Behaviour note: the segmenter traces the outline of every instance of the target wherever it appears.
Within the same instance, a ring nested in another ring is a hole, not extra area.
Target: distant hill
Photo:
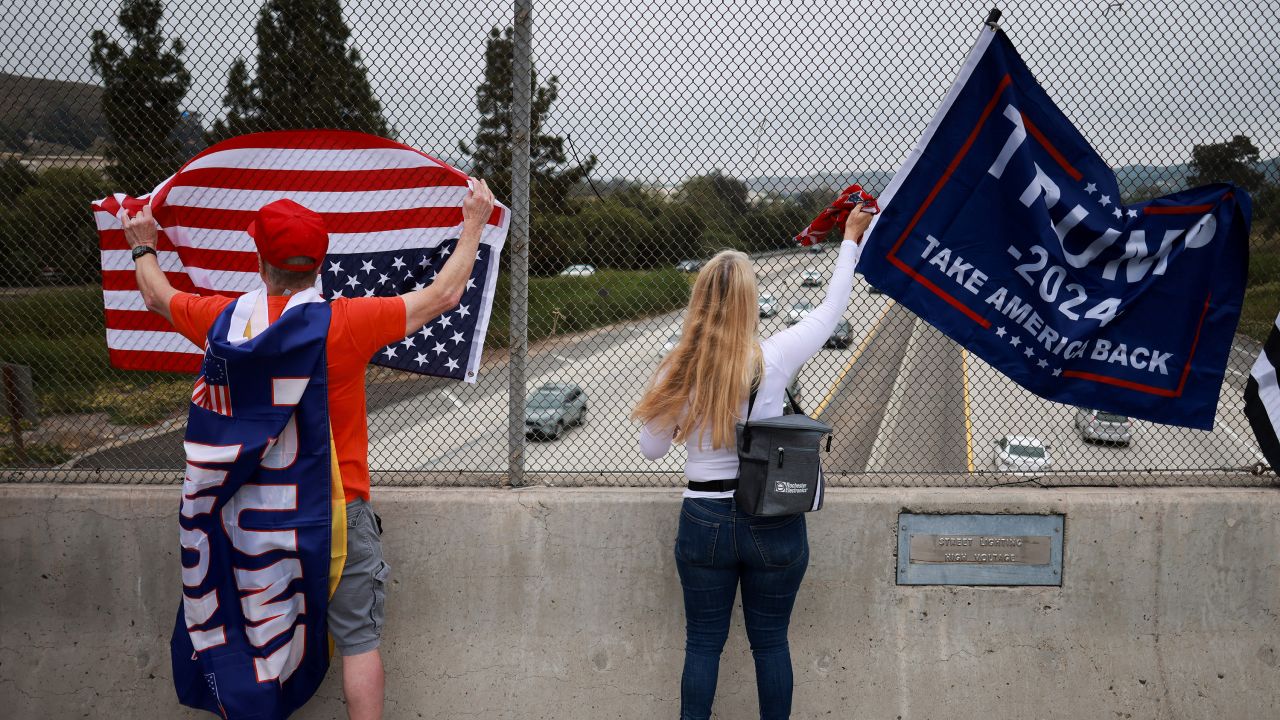
[[[15,143],[25,142],[28,138],[81,151],[88,150],[105,135],[105,123],[101,110],[102,88],[94,84],[22,76],[0,72],[0,145],[8,145],[4,149],[21,151],[26,147],[14,147]]]
[[[840,190],[856,182],[874,194],[878,194],[886,187],[893,176],[893,171],[854,171],[847,173],[834,173],[800,176],[758,176],[745,179],[748,188],[754,192],[776,194],[788,196],[810,191],[833,190]]]

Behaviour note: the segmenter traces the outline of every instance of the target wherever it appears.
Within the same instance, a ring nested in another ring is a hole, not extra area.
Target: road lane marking
[[[818,405],[813,414],[814,417],[820,416],[832,400],[847,374],[881,328],[885,318],[894,304],[894,300],[888,300],[883,310],[868,334],[847,362],[826,394],[822,402]]]
[[[968,472],[972,474],[975,470],[973,454],[972,435],[972,426],[970,414],[970,398],[967,374],[967,351],[961,347],[963,402],[963,407],[965,426],[967,464]]]

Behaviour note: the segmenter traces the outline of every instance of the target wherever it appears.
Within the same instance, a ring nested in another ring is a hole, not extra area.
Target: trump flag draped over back
[[[1250,203],[1245,191],[1225,184],[1195,188],[1152,200],[1125,204],[1114,174],[1043,91],[1002,31],[985,29],[922,139],[881,197],[883,210],[872,226],[859,268],[867,280],[1026,388],[1050,400],[1194,428],[1212,429],[1227,357],[1240,312],[1246,276]]]
[[[407,146],[368,134],[331,130],[262,132],[230,139],[202,151],[148,195],[135,199],[119,193],[93,204],[100,240],[108,345],[112,364],[118,368],[196,372],[204,352],[173,330],[163,318],[148,312],[137,289],[133,267],[118,215],[120,208],[135,210],[148,200],[161,227],[158,258],[172,285],[182,291],[238,296],[261,286],[254,244],[246,230],[257,208],[286,196],[322,215],[330,235],[329,253],[320,273],[324,298],[396,295],[429,285],[456,245],[462,224],[461,202],[468,191],[468,177],[459,170]],[[372,359],[378,365],[475,382],[493,300],[500,256],[510,217],[508,209],[498,204],[484,230],[473,273],[459,305],[406,338],[383,349]]]

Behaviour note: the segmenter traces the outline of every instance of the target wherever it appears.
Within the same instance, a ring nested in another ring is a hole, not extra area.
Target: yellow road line
[[[961,351],[962,359],[962,372],[963,404],[966,439],[967,465],[969,474],[975,472],[972,435],[972,426],[970,412],[970,400],[967,376],[967,353],[962,347]]]
[[[813,412],[814,417],[819,417],[832,400],[847,374],[878,332],[884,320],[891,308],[896,302],[892,300],[888,300],[883,310],[870,331],[847,362],[822,401]]]

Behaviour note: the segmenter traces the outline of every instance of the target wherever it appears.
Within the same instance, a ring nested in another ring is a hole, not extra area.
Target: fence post
[[[510,284],[509,441],[508,478],[510,485],[518,487],[524,484],[526,379],[528,300],[528,245],[529,235],[532,18],[532,0],[515,0],[514,11],[512,138],[512,165],[510,243]]]

